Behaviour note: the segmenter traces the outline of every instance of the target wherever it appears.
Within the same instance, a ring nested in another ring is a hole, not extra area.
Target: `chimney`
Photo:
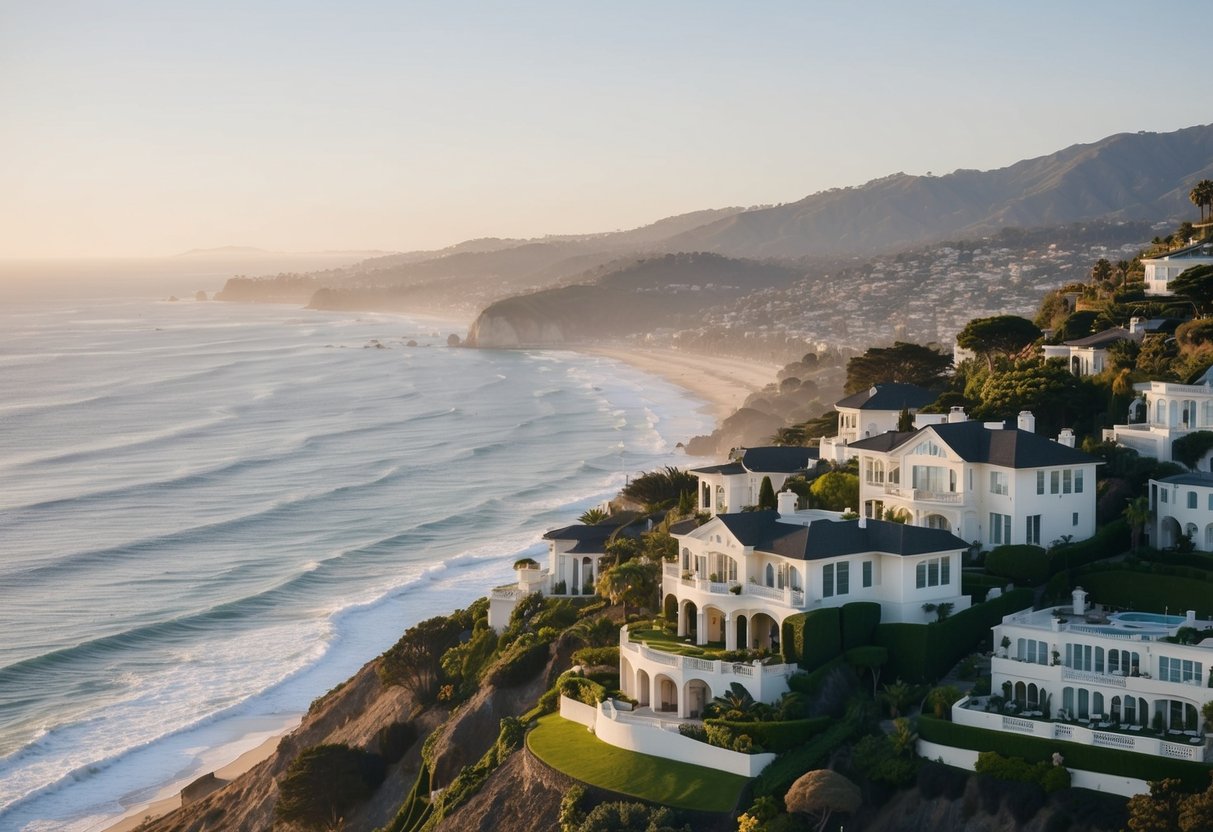
[[[964,408],[961,406],[952,406],[948,414],[947,422],[952,423],[963,422],[967,421],[967,417]]]
[[[865,529],[867,528],[867,516],[861,513],[858,519],[858,528]]]
[[[1064,428],[1059,434],[1056,441],[1062,445],[1074,449],[1076,440],[1073,430],[1069,428]]]
[[[780,517],[790,516],[796,512],[797,504],[797,494],[789,490],[785,490],[777,494],[777,511]]]
[[[1087,592],[1080,587],[1076,587],[1073,591],[1072,600],[1072,607],[1074,615],[1084,615],[1086,611],[1086,604]]]
[[[1132,317],[1130,320],[1128,330],[1130,335],[1136,339],[1140,339],[1144,335],[1145,327],[1145,321],[1139,317]]]
[[[1017,418],[1017,425],[1018,429],[1031,433],[1035,433],[1036,428],[1034,415],[1029,411],[1020,411]]]

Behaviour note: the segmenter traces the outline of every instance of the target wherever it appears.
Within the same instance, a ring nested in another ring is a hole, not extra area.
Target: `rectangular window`
[[[1026,517],[1026,538],[1025,543],[1033,545],[1040,545],[1040,527],[1041,515],[1033,515]]]
[[[940,571],[938,559],[932,559],[927,563],[928,575],[928,584],[931,586],[939,586]]]
[[[1203,680],[1202,672],[1203,666],[1201,662],[1164,657],[1159,658],[1159,680],[1184,683]]]
[[[1011,530],[1010,528],[1011,516],[997,513],[989,513],[989,542],[993,545],[1011,544]]]
[[[916,565],[916,588],[925,588],[927,585],[926,581],[927,577],[927,570],[925,561]]]
[[[944,557],[942,558],[932,558],[919,563],[916,567],[916,588],[932,587],[950,584],[950,558]]]
[[[823,597],[828,598],[834,595],[834,564],[827,564],[822,567],[822,593]]]
[[[1060,489],[1060,471],[1055,470],[1050,472],[1050,494],[1058,494]]]
[[[1036,473],[1036,493],[1042,496],[1045,492],[1045,472],[1039,469]]]
[[[1072,472],[1069,468],[1062,472],[1063,476],[1063,493],[1067,494],[1072,493]]]
[[[862,564],[862,585],[864,588],[868,588],[872,586],[872,561],[864,561]]]
[[[1075,469],[1074,474],[1074,493],[1079,494],[1083,493],[1083,469]]]
[[[841,562],[836,565],[836,595],[842,595],[849,594],[849,562]]]
[[[950,557],[945,557],[941,559],[941,566],[940,570],[941,574],[941,585],[950,585]]]
[[[1190,509],[1196,509],[1198,504],[1198,497],[1196,491],[1189,491],[1187,494],[1187,507]]]
[[[1008,478],[1006,472],[990,471],[990,489],[991,493],[999,495],[1008,495]]]
[[[1072,526],[1079,526],[1079,513],[1075,511],[1072,515]]]
[[[1168,503],[1168,493],[1164,488],[1159,490],[1159,501],[1162,503]]]

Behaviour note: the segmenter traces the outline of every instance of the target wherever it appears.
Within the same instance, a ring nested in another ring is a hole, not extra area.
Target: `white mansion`
[[[1213,552],[1213,472],[1195,472],[1174,475],[1158,480],[1151,479],[1149,483],[1149,505],[1153,519],[1149,527],[1151,543],[1158,548],[1170,548],[1177,544],[1181,535],[1187,536],[1198,550]]]
[[[861,512],[870,517],[901,515],[911,524],[952,531],[964,539],[987,547],[1009,544],[1031,544],[1045,546],[1057,539],[1086,539],[1095,533],[1095,469],[1100,460],[1073,447],[1073,433],[1065,430],[1056,442],[1034,434],[1034,419],[1030,413],[1020,413],[1017,427],[968,421],[960,408],[953,408],[942,423],[927,425],[913,432],[891,432],[861,441],[852,446],[859,456]]]
[[[897,430],[903,412],[912,416],[937,398],[936,394],[912,384],[898,383],[880,383],[838,401],[834,406],[839,415],[839,431],[836,436],[823,438],[820,444],[821,458],[842,464],[856,455],[848,446],[865,438]]]
[[[965,697],[953,706],[953,721],[978,727],[1180,759],[1204,761],[1209,747],[1202,726],[1201,708],[1213,698],[1213,689],[1205,685],[1213,664],[1213,638],[1190,644],[1168,641],[1182,626],[1202,630],[1213,628],[1213,621],[1197,621],[1191,610],[1184,616],[1137,612],[1108,613],[1088,605],[1084,590],[1077,588],[1070,605],[1036,611],[1029,609],[1006,616],[993,630],[996,653],[992,660],[992,692],[1006,701]]]
[[[689,470],[698,480],[697,509],[714,515],[738,511],[757,504],[763,477],[769,477],[774,491],[779,491],[790,476],[815,466],[818,458],[818,449],[798,446],[765,446],[739,449],[729,462]]]
[[[1194,384],[1151,381],[1135,384],[1133,389],[1143,396],[1129,405],[1129,424],[1119,424],[1103,431],[1103,438],[1120,444],[1161,461],[1173,461],[1172,444],[1177,439],[1195,431],[1213,430],[1213,368],[1209,368]],[[1209,468],[1209,459],[1207,454],[1196,467]]]
[[[1170,295],[1169,281],[1178,276],[1187,269],[1204,265],[1213,265],[1213,242],[1199,242],[1154,258],[1142,259],[1147,295]]]

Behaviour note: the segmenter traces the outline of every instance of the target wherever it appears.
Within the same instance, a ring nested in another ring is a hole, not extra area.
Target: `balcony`
[[[916,502],[956,505],[963,504],[964,500],[964,492],[941,492],[902,486],[895,484],[885,484],[884,489],[885,494]]]
[[[672,592],[686,598],[686,590],[692,590],[705,595],[724,599],[730,596],[758,598],[795,609],[803,609],[806,602],[805,592],[801,588],[783,587],[769,587],[755,582],[743,583],[736,581],[714,581],[696,576],[697,575],[667,568],[664,572],[663,592],[668,593]]]

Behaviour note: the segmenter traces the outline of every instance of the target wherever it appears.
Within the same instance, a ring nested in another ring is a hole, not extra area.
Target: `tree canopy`
[[[1213,265],[1194,266],[1186,270],[1167,285],[1172,294],[1182,297],[1193,303],[1202,315],[1208,314],[1213,308]]]
[[[279,796],[274,810],[278,818],[311,829],[337,828],[346,810],[370,797],[385,777],[385,763],[379,756],[340,744],[327,744],[307,748],[293,761],[278,784]]]
[[[852,393],[869,388],[878,383],[885,382],[909,383],[928,388],[938,388],[943,384],[951,367],[952,359],[950,353],[943,353],[930,346],[898,341],[889,347],[871,347],[861,355],[853,357],[847,361],[845,392]]]
[[[785,797],[785,804],[789,812],[813,815],[818,819],[817,830],[824,830],[833,812],[852,813],[862,805],[862,795],[860,789],[843,775],[828,769],[818,769],[809,772],[796,780],[789,789]]]
[[[996,355],[1009,356],[1019,353],[1041,336],[1041,331],[1035,324],[1025,318],[1015,315],[999,315],[971,320],[957,336],[957,345],[985,357],[990,368],[993,369],[993,360]]]
[[[407,689],[423,704],[431,703],[437,694],[442,675],[441,658],[446,651],[459,643],[464,627],[454,616],[440,616],[425,620],[408,629],[398,641],[382,655],[378,669],[381,679],[385,685],[398,685]]]
[[[686,471],[673,466],[668,466],[663,469],[651,472],[644,472],[639,476],[632,478],[622,490],[624,496],[643,505],[666,508],[677,504],[682,494],[687,492],[694,493],[698,482],[695,476]]]
[[[656,598],[660,577],[660,563],[631,560],[610,568],[598,577],[597,592],[614,603],[624,604],[625,615],[629,606],[640,607],[652,605]]]
[[[830,471],[815,479],[810,486],[810,491],[818,507],[830,510],[841,511],[848,508],[857,511],[859,502],[859,479],[857,475],[841,471]]]

